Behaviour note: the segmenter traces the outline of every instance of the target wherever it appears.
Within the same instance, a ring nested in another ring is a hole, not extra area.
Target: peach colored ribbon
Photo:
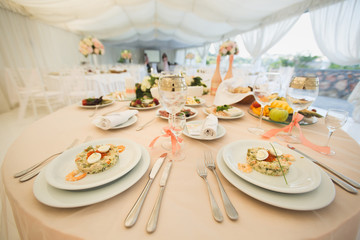
[[[179,143],[181,143],[183,139],[180,137],[176,138],[176,137],[172,131],[171,131],[169,127],[164,127],[163,129],[165,133],[165,134],[158,136],[152,140],[149,146],[151,148],[152,148],[157,140],[161,137],[169,137],[170,135],[171,139],[172,149],[172,153],[174,153],[178,150],[179,150],[181,146],[180,145]]]
[[[296,114],[296,115],[291,123],[285,127],[280,129],[272,129],[268,131],[262,135],[265,138],[270,138],[277,134],[278,133],[283,131],[286,132],[291,132],[292,128],[295,126],[299,129],[300,137],[301,142],[302,140],[302,144],[318,152],[328,154],[330,153],[330,148],[328,147],[315,145],[305,138],[301,130],[300,124],[299,123],[303,118],[304,116],[300,114]]]

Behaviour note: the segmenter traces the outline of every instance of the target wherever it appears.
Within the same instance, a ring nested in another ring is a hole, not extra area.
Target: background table
[[[233,186],[217,171],[228,194],[239,214],[238,221],[232,221],[226,216],[215,177],[209,172],[208,178],[216,199],[224,216],[224,221],[220,223],[215,222],[211,213],[207,190],[204,182],[196,173],[197,161],[203,159],[203,150],[211,151],[215,157],[221,147],[237,140],[252,140],[261,138],[248,132],[247,127],[258,125],[258,119],[247,113],[248,105],[236,104],[245,111],[245,116],[239,119],[218,121],[227,129],[226,136],[214,141],[199,141],[184,136],[187,159],[174,163],[162,203],[158,227],[155,233],[149,234],[144,230],[159,191],[159,175],[154,181],[137,222],[132,228],[127,229],[124,225],[124,220],[146,183],[150,169],[146,173],[137,183],[124,192],[110,199],[93,205],[71,209],[58,209],[44,205],[35,198],[32,191],[34,179],[20,184],[18,180],[13,178],[14,173],[41,160],[54,153],[65,149],[73,139],[78,138],[82,141],[89,135],[94,139],[119,137],[127,138],[147,147],[153,138],[161,134],[160,129],[168,123],[160,117],[140,131],[134,131],[137,127],[155,116],[156,110],[139,111],[139,121],[128,128],[105,131],[93,126],[88,115],[94,110],[84,109],[73,105],[60,110],[32,124],[14,143],[7,153],[2,168],[2,174],[5,191],[11,205],[20,234],[23,239],[310,239],[355,239],[360,227],[360,194],[351,194],[336,186],[336,197],[330,205],[322,209],[311,211],[300,211],[288,210],[272,206],[248,196]],[[340,130],[334,134],[331,144],[338,153],[334,156],[324,156],[302,145],[295,145],[299,149],[359,182],[360,180],[360,163],[359,158],[360,146],[344,132]],[[305,136],[314,143],[325,143],[328,131],[321,120],[316,124],[302,127]],[[153,149],[148,149],[151,156],[151,167],[163,150],[159,141]],[[124,102],[116,102],[116,104],[98,110],[99,114],[117,109],[128,103]],[[263,126],[266,130],[282,126],[264,121]],[[199,107],[199,115],[192,120],[203,120],[206,116]],[[213,97],[206,96],[207,103],[212,103]]]

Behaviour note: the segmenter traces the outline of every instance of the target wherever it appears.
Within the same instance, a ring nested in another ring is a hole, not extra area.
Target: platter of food
[[[114,103],[114,100],[107,99],[103,99],[102,95],[100,98],[90,98],[84,99],[78,103],[78,106],[84,108],[90,108],[105,107],[110,105]]]
[[[240,140],[225,146],[223,153],[223,159],[230,170],[243,179],[257,186],[273,191],[284,193],[302,193],[309,192],[317,188],[321,182],[321,176],[319,168],[312,161],[285,147],[277,144],[271,144],[267,141],[253,140]]]
[[[154,98],[149,98],[145,99],[136,99],[131,101],[129,105],[130,110],[131,109],[142,110],[147,110],[156,108],[160,106],[158,99]]]
[[[269,105],[264,107],[263,120],[270,122],[282,124],[288,124],[292,121],[293,113],[293,109],[289,105],[284,98],[279,98],[281,99],[276,100]],[[300,121],[300,125],[307,125],[314,124],[318,122],[318,118],[323,117],[314,110],[309,110],[305,109],[298,112],[305,117]],[[254,101],[250,106],[248,110],[249,114],[255,117],[259,118],[261,109],[261,105],[258,102]]]
[[[309,211],[323,208],[329,205],[335,198],[336,193],[334,185],[326,173],[322,170],[320,170],[321,174],[321,182],[318,188],[310,192],[295,194],[287,194],[265,189],[248,182],[240,177],[228,168],[223,158],[224,150],[225,146],[218,151],[216,160],[218,169],[226,179],[234,186],[242,192],[255,199],[259,200],[259,207],[264,203],[281,208],[300,211]],[[244,199],[244,201],[254,201],[251,199]]]
[[[205,114],[210,115],[208,114],[213,114],[219,118],[220,119],[226,119],[224,120],[231,119],[237,119],[242,117],[245,115],[243,111],[240,109],[236,107],[228,105],[223,105],[221,106],[213,106],[208,108],[204,108],[203,110]]]
[[[60,208],[72,208],[85,206],[97,203],[111,198],[123,192],[135,184],[146,172],[150,164],[150,156],[145,147],[139,145],[141,152],[141,157],[138,163],[133,169],[123,176],[113,181],[99,187],[78,191],[71,191],[59,189],[52,186],[46,180],[45,174],[47,166],[44,171],[41,171],[34,181],[33,192],[36,199],[42,203],[48,206]]]
[[[184,113],[186,117],[187,121],[189,119],[191,119],[197,116],[198,112],[196,109],[190,107],[186,107],[181,110],[181,113]],[[163,119],[168,119],[169,115],[169,114],[163,107],[156,112],[156,115]]]
[[[195,97],[189,97],[188,95],[185,105],[187,106],[191,106],[193,107],[200,106],[206,102],[204,99],[194,96]]]
[[[46,181],[52,186],[60,189],[71,190],[80,190],[92,188],[106,184],[121,177],[130,171],[139,162],[141,155],[141,149],[136,143],[130,140],[119,138],[113,138],[109,139],[101,139],[85,143],[70,149],[64,152],[48,164],[45,173]]]

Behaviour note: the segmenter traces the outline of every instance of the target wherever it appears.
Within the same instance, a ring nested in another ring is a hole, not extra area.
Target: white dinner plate
[[[186,106],[195,107],[200,106],[206,102],[203,98],[198,98],[198,97],[196,98],[200,100],[200,103],[194,104],[185,104]]]
[[[198,112],[197,110],[191,107],[185,107],[182,109],[190,109],[193,113],[194,111],[194,115],[190,116],[191,117],[186,117],[186,121],[187,120],[191,119],[197,116]],[[156,115],[161,118],[164,119],[168,120],[167,119],[169,118],[162,116],[161,116],[159,112],[162,111],[167,111],[163,108],[162,108],[158,110],[157,109]]]
[[[33,192],[37,200],[46,205],[59,208],[70,208],[86,206],[106,200],[115,196],[125,191],[137,182],[146,172],[150,164],[150,156],[147,150],[143,147],[139,146],[142,153],[141,158],[137,165],[129,172],[127,174],[116,180],[100,187],[78,191],[68,191],[55,188],[48,184],[45,177],[45,169],[38,175],[34,183]]]
[[[273,144],[275,148],[280,150],[284,154],[290,154],[294,156],[296,160],[291,165],[289,171],[285,176],[288,183],[287,185],[283,176],[271,176],[260,173],[254,170],[250,173],[246,173],[238,169],[238,163],[246,163],[247,152],[249,148],[258,147],[263,147],[270,150],[272,148],[269,141],[251,140],[240,140],[224,146],[223,157],[226,164],[236,175],[253,184],[266,189],[278,192],[287,193],[300,193],[309,192],[317,188],[321,182],[321,175],[319,167],[315,165],[312,161],[304,157],[292,150],[277,144]]]
[[[218,124],[217,129],[217,133],[215,137],[213,138],[204,138],[199,135],[191,135],[188,130],[187,127],[184,128],[183,133],[186,136],[194,139],[201,140],[215,140],[222,137],[226,134],[226,130],[222,125]],[[200,124],[200,126],[203,122],[203,120],[198,120],[200,121],[191,121],[186,124],[190,123],[195,124]]]
[[[139,161],[141,157],[141,150],[140,146],[131,140],[119,138],[112,138],[108,139],[100,139],[81,144],[64,152],[59,156],[48,164],[45,172],[45,176],[48,183],[54,187],[67,190],[78,190],[87,189],[103,185],[119,178],[131,170]],[[76,155],[81,152],[89,146],[103,145],[102,144],[125,145],[125,150],[119,154],[118,162],[112,167],[103,172],[95,174],[89,174],[81,180],[72,182],[65,180],[66,175],[77,169],[75,162]]]
[[[224,148],[221,148],[217,155],[217,165],[219,169],[222,174],[230,183],[241,191],[250,196],[258,200],[271,205],[282,208],[287,209],[303,211],[307,211],[319,209],[323,208],[327,206],[334,200],[335,196],[335,189],[334,185],[328,176],[324,171],[320,169],[321,176],[322,180],[320,186],[316,189],[310,192],[299,194],[289,194],[276,192],[265,189],[252,184],[237,176],[233,171],[229,169],[224,161],[223,156]]]
[[[110,102],[103,104],[96,105],[92,105],[86,106],[88,105],[83,106],[85,105],[82,105],[82,101],[78,102],[78,104],[77,105],[82,108],[87,108],[92,109],[96,108],[97,105],[99,109],[100,108],[108,106],[114,103],[116,101],[108,99],[107,98],[108,102],[109,100]],[[104,100],[106,100],[105,98]]]
[[[226,120],[237,119],[243,117],[245,115],[244,111],[240,110],[242,109],[237,108],[238,109],[242,112],[238,115],[234,116],[219,116],[214,114],[218,119],[222,119]],[[206,108],[203,109],[203,110],[203,112],[208,115],[211,113],[207,112]],[[235,108],[237,107],[233,107]]]
[[[128,119],[129,120],[121,124],[115,126],[110,129],[118,129],[127,127],[131,125],[132,125],[137,122],[138,119],[135,115],[133,116],[132,117]]]

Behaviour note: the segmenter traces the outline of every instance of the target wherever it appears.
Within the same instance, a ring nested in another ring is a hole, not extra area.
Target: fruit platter
[[[293,110],[288,103],[285,98],[281,97],[272,102],[271,104],[264,107],[263,118],[265,120],[271,122],[283,124],[288,124],[291,122],[293,115]],[[318,118],[322,118],[323,116],[317,113],[315,109],[310,110],[306,109],[299,111],[300,115],[301,114],[305,117],[300,121],[300,125],[308,125],[316,123],[318,120]],[[261,105],[255,100],[250,106],[248,110],[251,115],[255,117],[259,117],[261,110]]]

